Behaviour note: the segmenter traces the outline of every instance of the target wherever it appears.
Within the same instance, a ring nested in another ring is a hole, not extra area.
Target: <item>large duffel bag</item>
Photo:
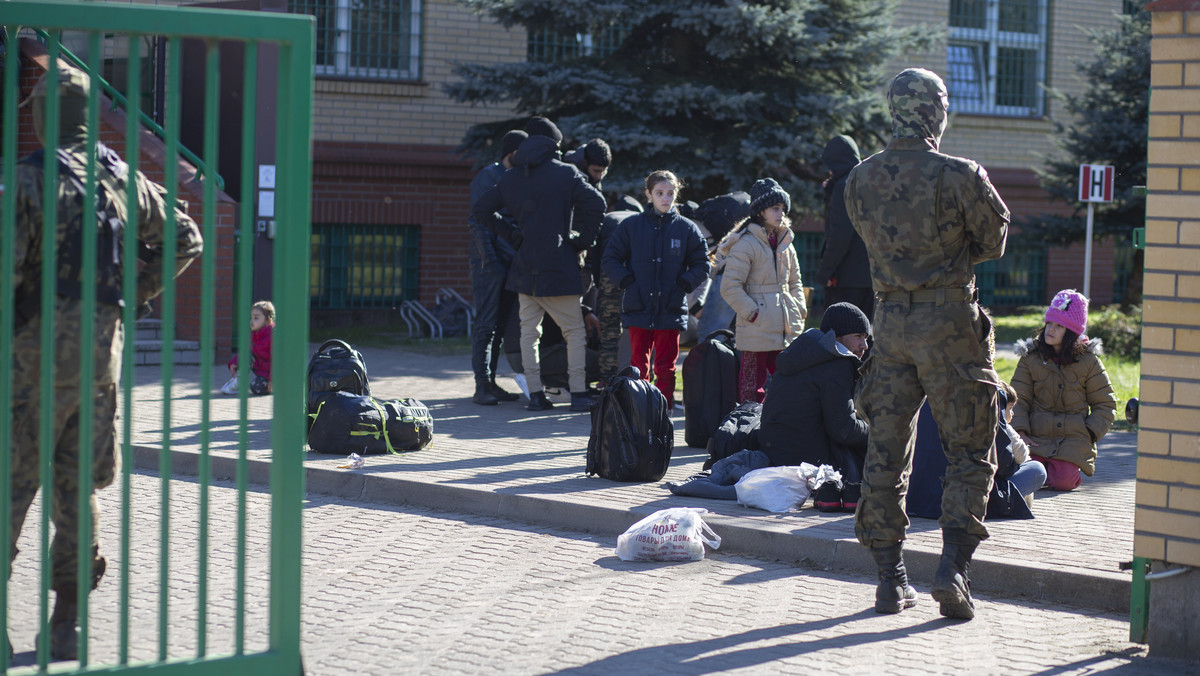
[[[747,401],[734,408],[720,424],[709,440],[707,448],[710,456],[702,468],[707,471],[718,461],[744,450],[762,450],[758,437],[761,421],[762,403]]]
[[[332,339],[323,343],[310,359],[307,372],[307,413],[314,414],[322,399],[334,392],[347,392],[352,394],[369,396],[371,392],[365,364],[361,354],[346,342],[336,339]]]
[[[629,365],[602,390],[599,401],[591,410],[591,433],[587,449],[586,473],[617,481],[657,481],[663,477],[669,464],[674,445],[674,431],[665,396],[649,382],[640,379],[640,370]]]
[[[341,391],[326,395],[318,405],[316,412],[310,415],[311,424],[308,440],[310,450],[325,453],[344,453],[377,454],[422,449],[432,441],[433,420],[426,406],[416,399],[409,398],[387,401]]]
[[[684,440],[689,447],[706,448],[710,437],[737,403],[739,358],[735,345],[733,332],[726,330],[718,330],[709,335],[690,350],[682,366],[685,425]]]

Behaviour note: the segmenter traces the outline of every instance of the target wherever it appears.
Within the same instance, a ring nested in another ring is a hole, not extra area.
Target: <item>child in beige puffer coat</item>
[[[787,214],[790,209],[790,197],[775,180],[767,178],[755,182],[751,190],[751,216],[734,227],[718,246],[718,265],[725,266],[720,295],[736,313],[736,342],[741,354],[739,378],[739,401],[764,401],[764,386],[769,375],[774,372],[776,356],[801,333],[807,313],[797,256],[792,246],[793,236]]]

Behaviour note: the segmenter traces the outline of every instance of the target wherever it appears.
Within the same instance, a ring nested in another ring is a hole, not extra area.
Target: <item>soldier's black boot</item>
[[[78,625],[77,584],[64,584],[53,588],[56,594],[55,603],[50,619],[50,649],[51,657],[56,660],[77,660],[79,630]]]
[[[499,401],[510,402],[516,401],[520,398],[519,394],[509,392],[505,390],[496,383],[495,380],[491,380],[488,385],[488,392]]]
[[[477,385],[472,400],[477,405],[493,406],[498,404],[498,398],[489,390],[488,383],[477,383]]]
[[[950,618],[969,620],[974,617],[974,605],[970,594],[969,567],[972,556],[979,542],[978,538],[960,529],[943,529],[943,549],[931,591],[931,596],[938,601],[941,615]]]
[[[898,542],[884,547],[873,547],[869,549],[878,567],[879,582],[877,587],[875,609],[877,613],[895,614],[916,604],[918,595],[915,589],[909,584],[902,556],[902,543]]]

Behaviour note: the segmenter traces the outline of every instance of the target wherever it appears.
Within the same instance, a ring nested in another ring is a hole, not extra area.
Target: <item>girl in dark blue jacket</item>
[[[709,271],[706,243],[696,224],[676,212],[675,205],[682,184],[671,171],[660,170],[651,173],[645,180],[645,193],[651,209],[627,218],[619,225],[608,244],[602,258],[603,270],[613,280],[617,280],[622,293],[620,317],[623,325],[629,329],[632,353],[631,364],[639,369],[644,379],[650,380],[650,355],[653,350],[653,372],[656,386],[665,396],[670,408],[674,408],[675,366],[679,351],[679,334],[686,326],[688,309],[684,297],[707,278]]]

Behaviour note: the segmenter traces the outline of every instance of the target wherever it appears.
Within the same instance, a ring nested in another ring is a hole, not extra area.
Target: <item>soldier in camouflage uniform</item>
[[[916,603],[916,593],[908,583],[901,555],[908,522],[903,505],[912,464],[916,415],[928,396],[948,461],[942,507],[943,551],[931,591],[944,616],[970,620],[975,610],[969,593],[968,564],[978,543],[988,535],[982,519],[995,470],[996,386],[998,379],[989,349],[991,323],[977,306],[973,265],[1003,256],[1010,214],[983,169],[973,161],[937,152],[947,121],[947,89],[937,74],[921,69],[906,69],[893,80],[887,95],[893,119],[893,138],[885,150],[867,159],[849,174],[845,191],[848,214],[868,249],[877,301],[874,324],[876,341],[859,386],[857,405],[871,426],[862,494],[856,516],[856,536],[872,553],[879,567],[876,611],[894,613]]]
[[[77,651],[77,607],[78,581],[95,588],[107,568],[94,535],[86,554],[92,561],[90,580],[77,580],[78,555],[79,417],[82,395],[89,392],[94,404],[92,489],[104,488],[113,482],[116,466],[114,453],[116,398],[124,339],[122,320],[122,233],[124,226],[136,227],[142,264],[137,278],[137,300],[140,305],[161,293],[163,280],[162,247],[169,207],[164,201],[165,190],[138,172],[132,175],[117,154],[97,142],[95,158],[86,155],[86,105],[90,84],[87,75],[60,62],[58,68],[61,119],[57,157],[46,157],[42,150],[22,160],[7,189],[16,190],[15,257],[16,312],[12,372],[13,397],[11,557],[17,557],[16,545],[28,510],[39,488],[40,362],[43,168],[58,175],[57,278],[54,322],[54,383],[53,438],[50,445],[54,463],[52,514],[55,530],[51,550],[51,587],[57,595],[50,623],[51,654],[55,659],[74,659]],[[96,167],[97,280],[80,279],[85,180],[89,162]],[[176,276],[201,254],[202,240],[195,222],[176,207]],[[82,284],[96,284],[95,345],[83,346],[79,343],[82,320]],[[44,116],[45,78],[36,85],[30,98],[37,137],[45,143]],[[93,383],[80,383],[80,358],[91,350],[95,367]],[[135,222],[128,219],[126,183],[135,181],[138,206]],[[96,500],[91,495],[92,533],[96,532]]]

